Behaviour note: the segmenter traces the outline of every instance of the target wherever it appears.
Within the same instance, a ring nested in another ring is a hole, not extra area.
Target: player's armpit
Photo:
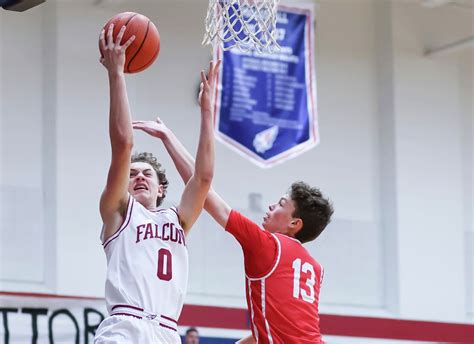
[[[128,187],[130,172],[130,158],[132,147],[132,145],[129,146],[124,146],[121,150],[113,149],[112,155],[112,159],[107,179],[107,183],[100,200],[100,212],[103,223],[107,225],[111,222],[116,222],[117,214],[121,217],[127,205],[129,195],[128,194]]]
[[[113,215],[109,216],[109,217],[106,222],[104,222],[101,235],[101,239],[103,243],[104,243],[118,231],[121,226],[125,221],[125,219],[127,212],[127,207],[123,212],[123,214],[117,213]]]
[[[122,213],[128,202],[128,184],[130,176],[130,161],[131,147],[128,149],[124,148],[120,154],[116,154],[112,153],[112,160],[107,178],[107,183],[100,199],[100,214],[104,223],[107,224],[108,218],[118,213]]]

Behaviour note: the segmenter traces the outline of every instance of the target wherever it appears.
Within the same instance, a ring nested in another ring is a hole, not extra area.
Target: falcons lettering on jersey
[[[161,227],[156,223],[148,222],[150,223],[141,224],[136,227],[136,243],[146,240],[151,239],[159,239],[163,241],[168,241],[175,242],[184,246],[186,246],[185,239],[184,231],[173,223],[168,222],[163,224]]]

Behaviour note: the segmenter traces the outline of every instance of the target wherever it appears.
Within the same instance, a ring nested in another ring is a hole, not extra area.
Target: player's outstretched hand
[[[200,90],[199,94],[198,101],[201,107],[202,112],[211,112],[212,108],[211,102],[212,98],[212,94],[211,93],[215,86],[217,80],[217,76],[221,60],[218,60],[216,64],[212,61],[210,63],[209,69],[207,77],[204,71],[201,71],[201,79]]]
[[[132,123],[133,129],[141,130],[154,137],[161,139],[165,138],[165,137],[169,131],[169,129],[159,117],[154,121],[144,121],[140,120],[134,121]]]
[[[131,36],[122,46],[121,43],[124,33],[127,27],[123,25],[117,36],[115,42],[113,38],[113,31],[114,25],[110,24],[107,33],[107,43],[105,37],[106,34],[105,29],[102,30],[100,36],[100,43],[103,54],[100,59],[100,61],[108,71],[110,73],[114,73],[116,72],[123,73],[125,62],[125,51],[131,44],[135,39],[135,35]]]

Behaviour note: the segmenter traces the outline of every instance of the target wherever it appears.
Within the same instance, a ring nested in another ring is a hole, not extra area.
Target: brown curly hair
[[[140,153],[136,153],[131,156],[131,163],[138,162],[143,162],[147,163],[152,166],[158,176],[159,184],[163,186],[163,192],[162,197],[158,197],[155,205],[160,206],[166,196],[167,189],[169,184],[165,172],[165,170],[152,153],[146,152],[142,152]]]
[[[303,223],[303,227],[294,237],[303,243],[316,239],[330,222],[334,209],[330,201],[326,198],[324,196],[318,188],[314,188],[305,183],[300,181],[292,184],[289,191],[290,198],[294,201],[295,209],[293,216],[302,219]]]

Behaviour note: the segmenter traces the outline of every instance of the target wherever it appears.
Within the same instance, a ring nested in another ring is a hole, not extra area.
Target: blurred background
[[[229,204],[260,223],[268,205],[279,199],[293,181],[302,180],[319,187],[334,202],[334,220],[317,240],[306,246],[326,270],[320,297],[320,313],[341,316],[341,327],[350,317],[410,320],[435,323],[472,324],[474,319],[474,141],[473,101],[474,89],[474,1],[468,0],[323,0],[283,2],[290,5],[315,4],[315,57],[320,144],[315,148],[272,169],[261,169],[217,142],[214,187]],[[98,37],[103,24],[117,12],[132,11],[147,15],[156,25],[161,35],[161,52],[153,66],[139,74],[126,76],[133,119],[154,119],[159,115],[194,155],[197,146],[200,112],[196,101],[200,70],[206,68],[212,55],[211,48],[201,46],[208,1],[202,0],[50,0],[23,13],[0,10],[0,292],[103,298],[106,262],[99,238],[101,224],[97,203],[105,184],[110,158],[108,131],[108,83],[106,71],[99,62]],[[186,304],[217,310],[224,306],[237,314],[246,309],[242,251],[235,240],[204,213],[189,236],[190,272]],[[153,151],[165,165],[170,185],[165,207],[176,204],[184,186],[161,144],[142,133],[136,133],[136,151]],[[192,323],[198,316],[181,325],[181,335],[191,324],[199,327],[200,335],[222,343],[249,333],[244,327]],[[325,336],[327,343],[365,343],[370,340],[343,332]],[[373,342],[391,341],[389,329]],[[0,306],[12,305],[5,299],[0,299]]]

